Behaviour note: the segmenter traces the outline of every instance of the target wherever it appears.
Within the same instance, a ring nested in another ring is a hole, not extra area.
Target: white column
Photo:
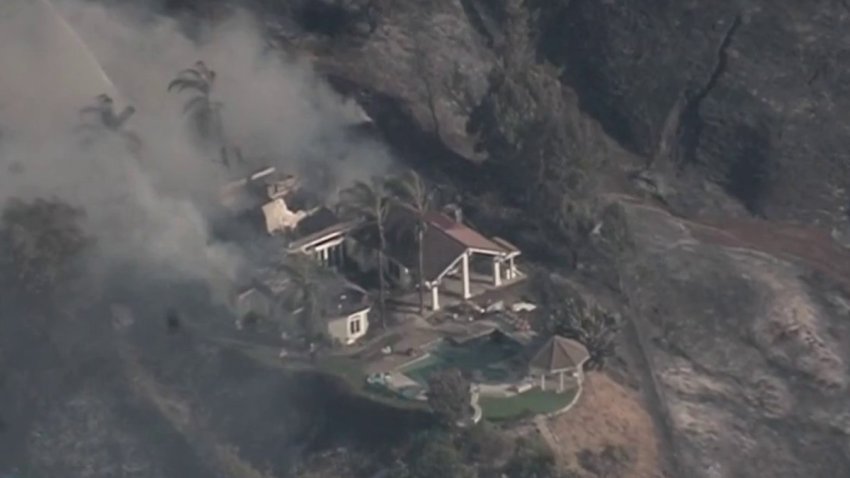
[[[471,296],[470,288],[469,265],[469,254],[467,251],[462,257],[462,273],[463,295],[463,299],[469,299]]]
[[[436,311],[440,309],[439,298],[439,288],[437,284],[436,284],[431,287],[432,298],[432,310]]]
[[[513,279],[516,277],[517,273],[515,265],[514,257],[509,258],[509,268],[508,277],[509,279]]]
[[[564,389],[564,372],[562,371],[561,370],[560,374],[559,393],[562,393]]]
[[[494,257],[493,262],[493,282],[494,286],[499,287],[501,284],[501,264],[498,257]]]
[[[541,374],[541,390],[545,391],[545,374]]]

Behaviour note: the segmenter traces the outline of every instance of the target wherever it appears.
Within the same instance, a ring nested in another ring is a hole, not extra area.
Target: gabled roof
[[[492,240],[464,224],[456,221],[447,215],[437,212],[429,212],[424,216],[429,225],[429,229],[436,229],[458,243],[469,249],[496,254],[508,253],[508,251]]]
[[[534,370],[549,373],[557,372],[580,367],[590,356],[587,350],[580,342],[557,335],[554,335],[545,342],[530,360],[529,367]]]
[[[329,236],[347,233],[355,226],[354,222],[341,220],[334,212],[327,208],[322,207],[304,218],[299,222],[294,232],[294,238],[292,242],[289,246],[290,250],[294,250],[309,246],[316,241],[320,241]]]
[[[416,217],[410,210],[403,206],[393,206],[390,211],[387,220],[387,256],[407,268],[413,270],[418,269],[418,251],[414,234]],[[437,227],[426,227],[423,239],[423,277],[426,282],[436,281],[469,247],[457,241]],[[360,234],[367,243],[375,243],[375,238]]]

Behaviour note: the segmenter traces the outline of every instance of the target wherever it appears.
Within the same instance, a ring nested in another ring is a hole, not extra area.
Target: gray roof
[[[557,335],[554,335],[543,344],[534,355],[530,361],[529,366],[532,370],[541,371],[547,373],[552,373],[577,368],[583,364],[589,357],[587,349],[580,342]]]

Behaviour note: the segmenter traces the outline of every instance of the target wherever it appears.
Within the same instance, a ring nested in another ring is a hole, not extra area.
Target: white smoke
[[[9,197],[55,196],[84,207],[104,257],[167,267],[189,276],[209,280],[221,274],[234,274],[241,259],[234,251],[211,244],[200,198],[211,199],[231,173],[202,154],[190,141],[182,108],[185,98],[165,90],[178,71],[201,59],[218,72],[214,94],[224,104],[223,115],[228,138],[242,149],[246,157],[267,157],[279,168],[296,172],[305,165],[329,164],[343,182],[365,178],[380,172],[390,164],[386,150],[371,141],[352,141],[345,131],[363,117],[357,106],[340,98],[305,65],[283,59],[279,53],[269,53],[251,17],[240,13],[198,42],[188,38],[175,21],[150,14],[143,16],[72,0],[57,3],[55,10],[43,0],[4,0],[0,6],[0,63],[5,66],[0,78],[0,202]],[[83,148],[75,128],[79,122],[78,111],[103,92],[115,97],[118,110],[130,103],[138,111],[127,124],[142,140],[141,154],[131,155],[119,135]]]

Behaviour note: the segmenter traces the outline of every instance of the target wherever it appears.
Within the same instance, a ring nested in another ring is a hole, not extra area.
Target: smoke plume
[[[246,13],[239,14],[199,38],[189,38],[179,23],[147,11],[110,9],[78,0],[57,1],[54,6],[45,0],[4,0],[0,6],[0,63],[6,67],[0,77],[0,203],[10,197],[54,196],[86,209],[90,231],[98,240],[98,252],[104,263],[140,263],[204,280],[235,274],[242,260],[240,254],[209,239],[208,209],[221,185],[236,174],[203,153],[192,140],[182,108],[187,97],[165,91],[169,82],[181,70],[201,60],[218,72],[213,97],[223,103],[223,121],[228,140],[242,149],[244,155],[295,173],[320,166],[328,167],[335,187],[376,174],[389,165],[388,153],[378,144],[348,135],[349,128],[364,118],[358,106],[338,96],[305,65],[268,49],[256,22]],[[94,103],[100,93],[114,97],[116,113],[131,104],[137,111],[123,127],[141,139],[139,151],[134,153],[121,133],[104,133],[87,142],[82,140],[79,109]]]

